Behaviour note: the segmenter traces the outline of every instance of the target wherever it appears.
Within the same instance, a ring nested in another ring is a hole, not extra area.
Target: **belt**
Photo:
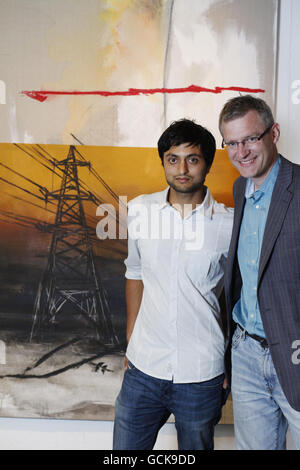
[[[266,339],[257,335],[248,333],[247,331],[238,324],[236,325],[243,331],[245,335],[250,337],[255,340],[259,342],[261,346],[265,349],[269,347]]]

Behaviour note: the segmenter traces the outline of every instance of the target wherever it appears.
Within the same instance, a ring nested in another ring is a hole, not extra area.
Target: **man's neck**
[[[170,205],[174,206],[177,210],[179,210],[183,218],[188,215],[187,214],[196,208],[200,204],[203,202],[206,194],[206,187],[202,186],[198,191],[191,193],[184,193],[176,191],[172,188],[170,188],[168,200]]]

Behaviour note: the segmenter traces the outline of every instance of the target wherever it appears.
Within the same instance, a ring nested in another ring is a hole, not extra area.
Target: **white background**
[[[112,422],[106,422],[50,420],[36,419],[37,420],[10,418],[0,418],[0,449],[77,449],[111,449],[112,441]],[[300,65],[299,61],[300,45],[299,33],[300,29],[300,0],[281,0],[279,33],[279,48],[276,102],[276,117],[281,126],[281,138],[279,149],[290,160],[300,163],[299,143],[300,104],[293,104],[292,99],[293,90],[292,85],[295,80],[300,80]],[[166,424],[159,435],[156,447],[158,449],[176,449],[176,436],[173,424]],[[230,449],[235,447],[232,435],[232,426],[226,425],[219,425],[216,432],[216,448]],[[289,445],[292,445],[289,439]]]

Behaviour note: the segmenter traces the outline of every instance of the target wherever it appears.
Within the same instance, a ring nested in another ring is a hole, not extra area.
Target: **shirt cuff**
[[[127,279],[138,280],[142,280],[142,277],[141,270],[139,269],[130,268],[132,269],[127,269],[125,273],[125,278]]]

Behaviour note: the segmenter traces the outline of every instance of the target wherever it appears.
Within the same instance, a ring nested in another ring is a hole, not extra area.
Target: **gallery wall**
[[[299,147],[300,143],[299,127],[300,121],[300,63],[299,59],[300,45],[299,34],[298,34],[300,22],[300,2],[296,0],[281,0],[279,23],[278,62],[277,69],[276,102],[275,112],[277,121],[280,123],[281,131],[281,136],[278,147],[279,151],[292,161],[296,163],[300,163]]]
[[[6,104],[0,117],[0,142],[10,142],[52,144],[75,144],[73,134],[86,145],[142,147],[154,147],[162,131],[174,119],[190,117],[204,123],[214,134],[220,143],[216,117],[225,101],[239,92],[251,91],[259,96],[264,96],[270,104],[274,104],[277,43],[278,0],[200,0],[125,0],[66,0],[62,3],[58,0],[0,0],[1,17],[0,22],[1,79],[6,85]]]

